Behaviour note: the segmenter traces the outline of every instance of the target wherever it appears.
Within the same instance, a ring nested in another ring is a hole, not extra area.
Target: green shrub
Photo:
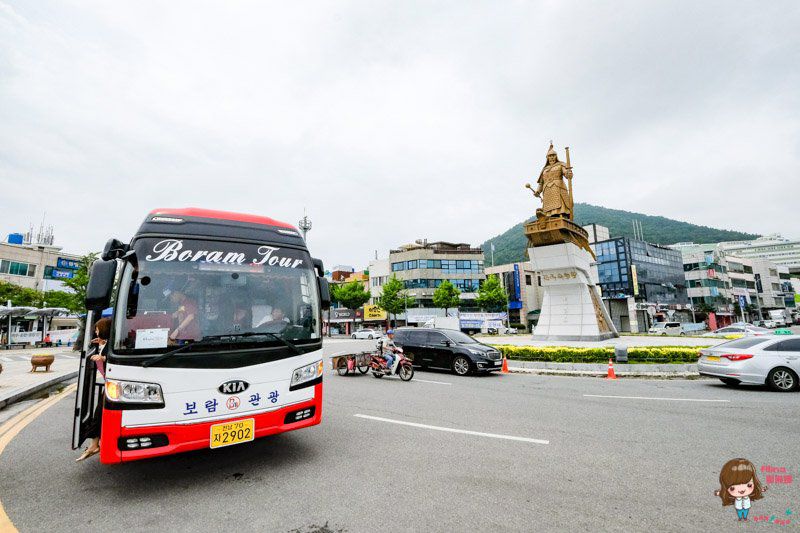
[[[519,346],[511,345],[494,345],[504,356],[511,360],[574,363],[604,363],[614,356],[614,347],[610,346],[586,348],[582,347],[568,347],[564,346],[550,347]],[[669,346],[628,347],[628,363],[673,363],[677,364],[696,363],[699,357],[699,350],[705,347]]]

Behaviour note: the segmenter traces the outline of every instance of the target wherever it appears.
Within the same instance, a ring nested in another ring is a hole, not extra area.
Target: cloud
[[[800,194],[798,128],[798,8],[795,2],[677,4],[673,3],[455,2],[338,2],[309,4],[245,2],[28,3],[0,0],[0,206],[4,215],[0,230],[20,230],[46,213],[59,243],[71,252],[98,249],[110,235],[128,239],[148,211],[156,207],[190,205],[258,213],[295,223],[306,209],[314,224],[308,240],[313,253],[328,262],[364,266],[373,254],[419,238],[479,243],[531,214],[536,206],[523,184],[537,176],[549,140],[572,147],[576,200],[723,227],[763,233],[780,231],[796,237],[794,199]]]

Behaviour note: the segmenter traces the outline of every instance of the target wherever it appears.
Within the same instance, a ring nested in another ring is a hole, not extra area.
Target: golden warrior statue
[[[536,190],[532,188],[530,184],[526,184],[527,188],[531,189],[535,197],[542,199],[543,204],[541,208],[536,211],[537,218],[548,217],[559,217],[572,220],[573,216],[572,179],[573,175],[569,160],[569,148],[566,148],[566,164],[558,160],[557,152],[555,151],[551,141],[547,156],[547,160],[539,176]],[[564,182],[565,177],[568,181],[568,187]]]
[[[542,207],[536,210],[536,220],[526,223],[525,228],[529,247],[544,246],[554,244],[570,242],[584,249],[594,257],[594,253],[588,243],[588,233],[580,226],[573,221],[574,207],[572,181],[573,175],[570,160],[569,146],[565,148],[566,163],[559,161],[551,140],[547,156],[547,160],[539,176],[536,189],[529,184],[524,185],[533,192],[534,196],[542,199]]]

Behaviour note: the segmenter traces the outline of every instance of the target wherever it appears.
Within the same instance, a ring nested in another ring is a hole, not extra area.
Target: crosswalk
[[[6,363],[24,361],[29,363],[32,354],[32,352],[28,354],[18,354],[0,355],[0,363]],[[79,354],[67,353],[57,353],[59,354],[54,354],[57,360],[62,359],[75,359],[79,358]]]

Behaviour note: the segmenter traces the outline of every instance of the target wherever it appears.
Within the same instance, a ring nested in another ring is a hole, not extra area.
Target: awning
[[[0,309],[0,317],[8,317],[9,315],[13,317],[18,316],[24,316],[28,315],[32,312],[37,310],[37,308],[20,306],[18,307],[10,307],[2,306]]]

